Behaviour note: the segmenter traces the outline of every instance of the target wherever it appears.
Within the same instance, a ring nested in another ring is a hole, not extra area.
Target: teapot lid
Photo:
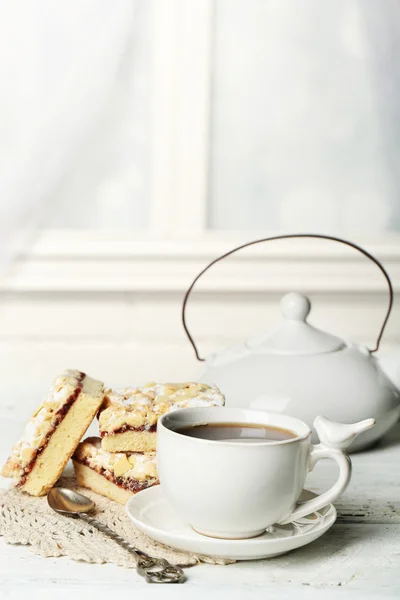
[[[327,353],[335,351],[345,347],[345,342],[340,338],[318,329],[307,323],[307,318],[311,308],[311,303],[308,297],[302,294],[292,292],[283,297],[280,304],[283,317],[283,320],[274,331],[251,339],[246,342],[247,348],[260,352],[275,354],[296,355],[305,355]]]

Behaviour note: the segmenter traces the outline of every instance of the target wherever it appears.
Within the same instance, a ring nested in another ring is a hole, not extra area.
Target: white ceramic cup
[[[308,426],[298,419],[281,414],[247,409],[204,407],[178,410],[165,415],[159,420],[157,430],[157,460],[160,483],[169,502],[196,531],[207,536],[230,539],[250,538],[261,534],[268,526],[278,523],[284,524],[305,516],[322,508],[335,500],[344,492],[351,478],[351,460],[342,449],[352,442],[355,436],[374,425],[374,419],[369,419],[353,425],[344,425],[331,422],[323,417],[317,417],[314,423],[322,443],[315,446],[311,444],[311,432]],[[186,427],[209,423],[252,423],[287,429],[294,433],[295,437],[282,441],[263,441],[255,442],[208,440],[182,435],[179,430]],[[297,504],[308,473],[321,458],[330,458],[337,462],[340,471],[337,482],[326,492],[302,504]]]

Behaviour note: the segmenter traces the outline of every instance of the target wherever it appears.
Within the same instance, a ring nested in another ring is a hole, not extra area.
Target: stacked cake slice
[[[78,484],[91,489],[115,501],[125,504],[131,495],[158,483],[155,454],[146,454],[133,452],[127,453],[111,453],[104,450],[101,446],[100,437],[89,437],[80,443],[73,457],[74,468]]]
[[[149,384],[143,387],[126,389],[107,393],[99,418],[99,427],[103,449],[110,451],[127,451],[154,452],[156,448],[156,432],[158,419],[166,413],[183,408],[209,406],[222,406],[224,402],[224,397],[217,388],[200,383],[193,383],[188,383]]]
[[[104,402],[99,413],[99,428],[101,438],[88,438],[78,446],[73,458],[78,483],[112,499],[124,503],[132,494],[158,483],[156,468],[156,432],[158,419],[163,415],[174,410],[196,406],[223,406],[224,398],[217,388],[212,388],[205,384],[194,383],[162,384],[151,383],[145,386],[114,391],[107,391]]]

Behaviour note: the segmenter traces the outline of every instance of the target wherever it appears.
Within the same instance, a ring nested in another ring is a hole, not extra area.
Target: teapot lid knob
[[[282,297],[280,305],[284,320],[271,332],[264,333],[246,342],[247,348],[259,353],[295,355],[308,355],[332,352],[344,348],[346,344],[339,338],[316,328],[307,322],[311,307],[311,303],[308,297],[300,293],[292,292]]]
[[[305,322],[312,306],[308,297],[300,293],[292,292],[285,295],[282,299],[280,304],[283,316],[287,319],[297,321],[301,321]]]

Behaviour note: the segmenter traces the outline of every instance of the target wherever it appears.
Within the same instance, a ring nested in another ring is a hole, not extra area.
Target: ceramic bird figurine
[[[334,422],[322,416],[318,416],[314,421],[314,426],[318,434],[321,443],[331,448],[344,449],[348,447],[359,434],[371,428],[375,425],[375,419],[371,418],[352,424],[345,424]]]

